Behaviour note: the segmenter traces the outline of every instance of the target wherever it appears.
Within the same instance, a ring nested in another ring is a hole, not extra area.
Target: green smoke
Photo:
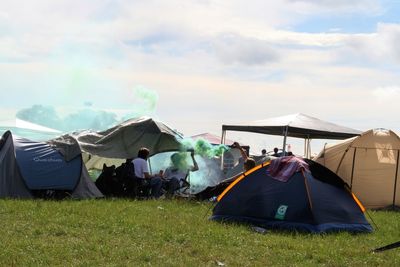
[[[148,89],[142,86],[137,86],[133,89],[131,97],[132,96],[133,97],[132,101],[133,101],[132,105],[133,107],[132,111],[127,114],[124,116],[124,120],[127,119],[139,117],[144,116],[150,116],[154,114],[155,114],[158,100],[158,95],[156,91]]]
[[[66,93],[67,91],[71,97],[71,95],[75,96],[80,93],[84,90],[89,87],[91,76],[87,68],[79,67],[74,67],[69,74],[69,80],[67,83],[67,88]]]
[[[186,152],[178,152],[171,155],[171,160],[172,166],[179,169],[179,170],[183,170],[185,171],[188,169],[189,165],[187,161],[188,161],[188,157]]]
[[[110,112],[88,108],[81,109],[69,114],[64,117],[59,116],[53,106],[33,105],[32,107],[19,110],[16,115],[17,118],[45,126],[51,128],[67,132],[83,129],[104,130],[116,124],[117,122],[117,115],[111,112]]]
[[[56,112],[55,108],[51,106],[37,105],[22,109],[17,112],[16,117],[27,121],[66,132],[84,129],[89,129],[97,131],[106,129],[114,125],[119,122],[129,119],[144,116],[149,116],[155,113],[158,99],[158,94],[154,91],[141,86],[138,86],[133,89],[133,107],[132,111],[119,120],[115,113],[92,108],[92,103],[88,101],[84,103],[85,108],[80,109],[73,112],[62,117]],[[84,73],[77,71],[74,76],[73,82],[77,84],[82,82],[85,76]]]
[[[156,92],[152,90],[150,90],[140,86],[139,86],[134,89],[134,94],[144,103],[143,107],[146,111],[150,112],[154,112],[155,111],[158,100],[158,96]]]
[[[228,150],[228,147],[222,144],[218,145],[213,145],[209,143],[209,142],[201,138],[196,140],[186,139],[182,142],[183,144],[184,149],[193,149],[195,153],[195,154],[199,155],[203,157],[210,158],[217,157],[221,156],[224,152]]]
[[[20,119],[45,126],[51,128],[60,130],[60,127],[61,119],[54,108],[55,107],[49,106],[38,105],[34,105],[31,107],[18,110],[16,114],[16,117]]]

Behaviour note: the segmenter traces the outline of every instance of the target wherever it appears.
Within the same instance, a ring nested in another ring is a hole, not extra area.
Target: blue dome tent
[[[337,176],[322,166],[309,160],[304,161],[295,157],[283,157],[258,166],[238,177],[218,198],[218,202],[213,211],[212,220],[227,222],[240,222],[268,228],[292,230],[319,233],[339,231],[360,232],[371,232],[372,228],[364,216],[365,209],[355,196],[347,189],[347,185]],[[282,169],[272,172],[273,165],[279,165],[279,161],[286,161],[290,164],[296,161],[301,161],[302,165],[293,170],[289,175]]]
[[[85,198],[102,197],[101,193],[90,178],[85,166],[82,161],[81,151],[76,140],[72,138],[65,138],[61,137],[48,142],[37,142],[15,136],[14,137],[10,131],[6,131],[0,139],[0,198],[31,198],[36,196],[40,193],[61,192],[74,198]]]

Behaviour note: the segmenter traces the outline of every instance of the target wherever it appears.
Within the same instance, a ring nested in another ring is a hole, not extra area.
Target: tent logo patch
[[[280,205],[276,212],[275,217],[275,219],[282,220],[284,220],[285,216],[288,206],[286,205]]]

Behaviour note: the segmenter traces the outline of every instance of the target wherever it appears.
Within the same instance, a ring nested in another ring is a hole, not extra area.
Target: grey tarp
[[[107,130],[100,132],[85,131],[72,135],[77,139],[82,150],[87,153],[101,157],[108,158],[116,158],[123,159],[136,157],[138,150],[142,147],[149,148],[151,156],[152,155],[162,152],[180,150],[181,144],[178,140],[183,138],[178,133],[167,126],[163,123],[159,122],[147,117],[143,117],[141,118],[128,120]]]
[[[47,141],[47,143],[56,149],[62,154],[66,161],[69,161],[74,158],[81,154],[81,152],[79,144],[75,138],[70,135],[67,134],[51,140]]]
[[[238,125],[222,125],[222,131],[241,131],[259,133],[264,134],[285,136],[286,129],[287,131],[286,136],[308,139],[344,139],[356,136],[361,134],[361,131],[338,125],[315,118],[301,113],[261,120],[255,121]]]

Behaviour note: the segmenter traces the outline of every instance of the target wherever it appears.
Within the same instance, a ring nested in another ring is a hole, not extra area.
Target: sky
[[[124,117],[134,114],[148,115],[160,120],[187,136],[208,132],[220,135],[222,124],[233,124],[296,113],[302,113],[338,124],[357,129],[388,128],[400,133],[399,113],[400,85],[400,0],[278,0],[274,1],[254,0],[241,1],[235,0],[149,0],[145,1],[123,0],[61,0],[9,1],[1,0],[0,17],[0,120],[13,119],[19,110],[38,105],[53,107],[61,117],[84,108],[108,111]],[[278,139],[229,132],[227,137],[250,145],[257,149],[266,146],[269,151]]]

